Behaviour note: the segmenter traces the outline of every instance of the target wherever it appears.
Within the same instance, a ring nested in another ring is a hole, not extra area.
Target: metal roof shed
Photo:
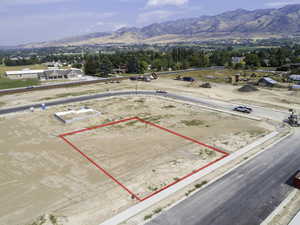
[[[300,81],[300,75],[292,74],[294,75],[290,75],[289,78],[289,80],[294,81]]]
[[[278,82],[272,79],[273,78],[266,77],[262,77],[264,78],[261,78],[258,82],[259,85],[262,86],[273,86],[277,84]]]
[[[289,88],[293,90],[294,89],[300,90],[300,85],[293,85]]]

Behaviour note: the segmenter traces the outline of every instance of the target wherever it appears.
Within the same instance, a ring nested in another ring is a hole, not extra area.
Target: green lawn
[[[31,79],[17,80],[13,80],[6,78],[0,78],[0,89],[5,89],[14,88],[25,87],[30,86],[39,85],[40,83],[38,79]]]
[[[44,67],[46,66],[39,64],[35,64],[37,65],[18,66],[8,66],[0,65],[0,89],[4,89],[15,88],[31,86],[38,85],[40,84],[40,81],[37,79],[31,79],[17,80],[13,80],[3,77],[5,71],[10,71],[21,70],[27,68],[34,70],[37,69],[45,69],[48,67]]]

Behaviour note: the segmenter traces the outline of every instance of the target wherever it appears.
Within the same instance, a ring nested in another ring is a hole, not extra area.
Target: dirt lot
[[[158,80],[150,83],[131,81],[122,81],[122,83],[107,84],[101,83],[93,85],[81,86],[57,89],[46,90],[35,92],[31,92],[1,96],[0,97],[0,108],[13,107],[17,105],[24,105],[32,103],[43,102],[69,97],[73,97],[82,95],[86,95],[100,93],[111,91],[126,90],[149,90],[157,90],[161,89],[184,95],[190,95],[202,97],[208,97],[222,100],[253,104],[270,107],[278,109],[286,110],[290,108],[294,108],[300,111],[300,91],[292,91],[282,88],[259,88],[260,91],[243,93],[236,91],[242,86],[232,86],[231,84],[217,83],[212,83],[212,89],[200,88],[198,86],[204,82],[199,81],[192,85],[188,82],[174,80],[175,76],[173,78],[167,77],[162,77]]]
[[[72,225],[97,224],[138,202],[134,199],[122,188],[102,173],[77,152],[61,140],[58,135],[64,133],[113,121],[136,116],[213,146],[230,153],[235,151],[269,132],[269,126],[264,123],[232,116],[227,114],[205,111],[198,107],[150,97],[125,97],[80,103],[50,108],[46,111],[10,115],[0,118],[0,144],[1,148],[0,159],[1,168],[0,173],[0,225],[20,225],[32,222],[36,218],[44,214],[52,214],[63,218],[63,224]],[[214,160],[222,155],[153,127],[140,123],[117,124],[111,127],[102,128],[68,137],[88,154],[141,197],[145,196],[184,175]],[[65,125],[53,117],[54,112],[66,110],[70,108],[77,109],[83,106],[87,106],[101,112],[101,116]]]

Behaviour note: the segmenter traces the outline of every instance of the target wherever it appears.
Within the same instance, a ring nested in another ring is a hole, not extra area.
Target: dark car
[[[182,80],[185,81],[189,82],[193,82],[196,80],[192,77],[183,77]]]
[[[161,90],[157,90],[156,93],[165,94],[167,94],[167,91]]]
[[[252,111],[252,109],[248,107],[244,106],[238,106],[233,109],[233,110],[238,112],[247,113],[251,113]]]
[[[129,79],[133,81],[139,80],[138,79],[138,77],[130,77]]]
[[[240,106],[250,111],[251,113],[253,110],[253,109],[249,107],[245,106]]]

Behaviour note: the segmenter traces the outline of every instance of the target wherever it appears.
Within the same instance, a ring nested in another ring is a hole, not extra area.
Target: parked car
[[[193,82],[196,80],[192,77],[183,77],[182,80],[185,81],[189,82]]]
[[[251,108],[244,106],[238,106],[233,109],[233,110],[238,112],[247,113],[248,113],[248,114],[252,112],[252,108]]]
[[[139,78],[135,76],[133,77],[128,78],[133,81],[139,80],[137,79]]]
[[[156,93],[165,94],[167,94],[167,91],[161,90],[157,90]]]
[[[245,106],[241,106],[248,110],[252,112],[254,110],[252,108]]]

